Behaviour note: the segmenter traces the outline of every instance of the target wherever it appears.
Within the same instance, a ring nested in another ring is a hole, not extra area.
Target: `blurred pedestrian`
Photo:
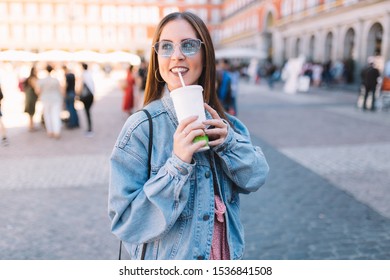
[[[94,81],[92,75],[88,69],[88,64],[84,63],[82,63],[83,72],[82,74],[81,81],[80,86],[81,84],[80,95],[80,101],[83,103],[85,112],[87,119],[87,127],[86,136],[88,137],[93,137],[92,120],[91,111],[90,111],[94,101],[95,86]]]
[[[0,126],[1,140],[1,144],[2,146],[6,146],[8,145],[8,141],[7,137],[6,130],[5,126],[2,120],[2,115],[1,104],[4,96],[3,93],[1,85],[1,80],[0,82]]]
[[[321,64],[319,62],[315,62],[313,66],[312,67],[312,78],[313,86],[315,87],[319,87],[321,84],[322,80],[322,76],[323,68]]]
[[[232,80],[229,72],[230,66],[229,61],[226,59],[222,59],[219,63],[216,80],[217,82],[217,93],[218,97],[226,112],[230,112],[228,111],[233,107],[232,100]]]
[[[77,112],[75,108],[75,99],[76,95],[75,90],[75,76],[66,65],[63,65],[63,69],[65,77],[65,102],[66,110],[68,111],[69,115],[66,126],[70,129],[77,128],[79,127],[79,120]]]
[[[25,94],[25,108],[24,112],[28,114],[29,116],[29,130],[30,132],[35,131],[34,122],[34,117],[36,110],[36,103],[38,99],[38,96],[36,92],[37,82],[38,80],[36,67],[34,66],[33,66],[30,71],[30,75],[23,81],[23,85],[22,88]]]
[[[122,104],[122,109],[125,113],[130,114],[132,113],[134,106],[134,93],[135,79],[133,74],[133,70],[134,66],[130,65],[127,70],[127,74],[125,82],[124,91],[123,101]]]
[[[146,85],[147,77],[148,65],[144,58],[142,59],[136,75],[136,81],[137,89],[134,102],[134,111],[137,111],[142,108],[144,100],[144,94]]]
[[[277,69],[275,65],[271,62],[273,61],[268,61],[265,66],[265,70],[267,82],[269,87],[269,89],[273,89],[275,80],[275,73]]]
[[[364,68],[361,73],[362,84],[364,88],[364,94],[363,107],[362,105],[363,110],[367,110],[367,100],[369,95],[371,94],[371,111],[375,111],[376,110],[375,106],[376,96],[376,90],[378,82],[378,78],[380,77],[380,73],[378,69],[375,67],[373,58],[369,57],[368,59],[368,63],[367,67]]]
[[[238,112],[237,104],[237,100],[239,91],[239,87],[240,75],[239,69],[237,66],[233,66],[233,64],[230,71],[231,83],[231,105],[228,111],[228,113],[232,115],[237,116]]]
[[[154,133],[152,151],[150,159],[151,169],[150,178],[148,172],[148,138],[149,124],[144,112],[135,113],[129,117],[118,138],[111,156],[111,172],[109,194],[109,215],[112,221],[112,232],[122,240],[132,259],[140,259],[144,252],[145,259],[242,259],[244,251],[244,232],[240,219],[239,194],[253,192],[263,185],[268,171],[268,165],[260,148],[252,145],[248,130],[242,122],[234,117],[226,114],[217,97],[215,87],[216,70],[213,44],[207,27],[199,17],[189,12],[167,14],[158,25],[154,37],[145,95],[145,106],[152,118]],[[191,116],[179,122],[169,92],[183,86],[178,75],[179,70],[182,74],[185,85],[200,85],[203,89],[207,121],[197,122],[197,117]],[[199,152],[205,146],[206,141],[193,142],[194,138],[206,134],[208,134],[210,150]]]
[[[61,132],[61,113],[63,105],[63,96],[61,87],[60,83],[58,79],[54,77],[54,68],[49,64],[46,66],[47,76],[39,80],[37,84],[38,86],[36,90],[43,105],[43,112],[44,122],[46,129],[47,135],[52,138],[59,139]]]

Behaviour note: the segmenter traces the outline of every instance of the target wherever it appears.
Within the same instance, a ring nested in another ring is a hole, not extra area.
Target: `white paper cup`
[[[173,101],[174,106],[179,123],[184,119],[190,116],[198,115],[197,122],[202,122],[206,120],[204,105],[203,94],[203,90],[202,86],[198,85],[188,85],[190,86],[181,87],[171,91],[170,95]],[[208,143],[208,139],[207,135],[195,137],[194,142],[205,140],[207,144],[197,151],[204,151],[209,149]]]

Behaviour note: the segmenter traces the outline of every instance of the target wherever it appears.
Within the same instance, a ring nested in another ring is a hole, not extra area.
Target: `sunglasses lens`
[[[183,41],[180,43],[180,49],[182,53],[186,56],[192,56],[196,54],[199,50],[201,46],[201,42],[200,40],[192,39],[188,39]],[[163,57],[171,57],[174,52],[175,48],[175,44],[169,41],[162,41],[155,43],[154,48],[157,54]]]
[[[174,51],[174,47],[173,43],[165,41],[161,41],[156,43],[154,48],[159,55],[164,57],[168,57],[172,55]]]
[[[181,50],[185,56],[192,56],[196,54],[200,48],[200,44],[201,44],[199,40],[198,40],[191,39],[183,41],[180,45]]]

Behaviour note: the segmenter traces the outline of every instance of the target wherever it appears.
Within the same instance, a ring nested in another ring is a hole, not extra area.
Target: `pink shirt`
[[[214,195],[215,203],[215,210],[214,229],[211,249],[210,260],[229,260],[230,258],[228,240],[227,242],[226,225],[224,215],[226,212],[226,207],[223,202],[218,195]]]

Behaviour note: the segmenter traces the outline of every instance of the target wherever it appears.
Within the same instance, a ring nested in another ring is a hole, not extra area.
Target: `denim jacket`
[[[151,160],[151,176],[147,173],[148,165],[148,146],[149,126],[146,114],[141,111],[130,116],[121,131],[114,147],[110,160],[109,213],[112,231],[124,244],[132,259],[140,259],[143,243],[147,244],[145,259],[209,259],[212,241],[214,221],[214,183],[227,209],[225,217],[230,255],[230,259],[242,259],[244,250],[244,233],[240,218],[240,203],[238,194],[253,192],[264,184],[269,168],[261,149],[251,144],[248,130],[236,117],[228,116],[232,126],[228,126],[228,134],[224,142],[208,151],[195,153],[191,164],[182,161],[173,152],[173,138],[178,122],[171,98],[166,95],[160,99],[149,104],[145,107],[151,114],[153,122],[153,144]],[[206,118],[212,117],[206,110]]]

